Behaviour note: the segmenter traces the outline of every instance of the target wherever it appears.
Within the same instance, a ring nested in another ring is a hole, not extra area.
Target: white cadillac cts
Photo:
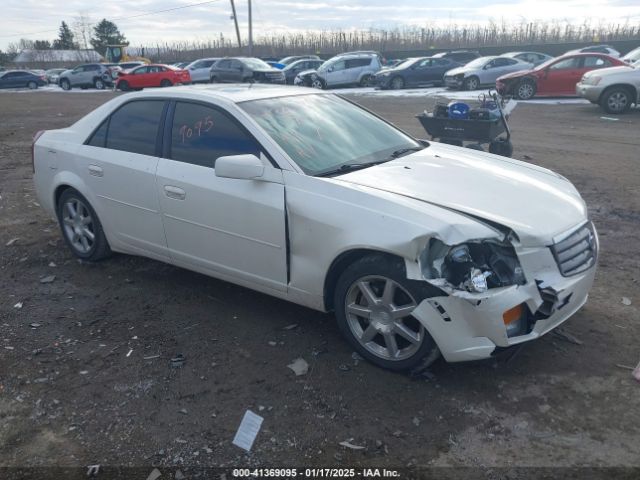
[[[111,100],[66,129],[38,132],[34,146],[35,183],[42,206],[58,219],[66,243],[77,257],[95,262],[115,251],[150,257],[280,297],[317,310],[335,312],[339,328],[359,353],[384,368],[404,369],[431,362],[441,353],[449,362],[487,358],[506,348],[541,336],[571,317],[585,302],[595,274],[598,240],[583,200],[570,181],[551,171],[529,164],[476,151],[417,140],[365,110],[335,95],[294,87],[237,85],[175,88],[123,95]]]

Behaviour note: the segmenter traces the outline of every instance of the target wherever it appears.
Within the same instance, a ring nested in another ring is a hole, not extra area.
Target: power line
[[[209,4],[216,3],[222,0],[208,0],[202,2],[179,6],[161,10],[149,12],[146,12],[134,15],[110,19],[110,21],[120,21],[163,13]],[[27,32],[4,35],[0,35],[0,38],[37,35],[47,33],[58,32],[58,29],[46,30],[35,32]],[[94,25],[97,23],[88,23],[88,25]]]

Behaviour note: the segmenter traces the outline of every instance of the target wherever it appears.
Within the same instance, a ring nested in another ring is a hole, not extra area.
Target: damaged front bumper
[[[579,274],[563,277],[551,247],[521,249],[517,254],[527,279],[526,284],[491,289],[482,293],[473,293],[456,289],[443,296],[433,297],[423,300],[413,312],[413,316],[423,324],[437,344],[445,359],[450,362],[468,361],[489,358],[498,349],[512,346],[536,339],[557,327],[579,310],[586,303],[595,275],[595,263]],[[522,312],[521,325],[516,333],[510,330],[505,320],[505,313],[520,305]],[[594,229],[595,241],[597,250],[597,236]]]

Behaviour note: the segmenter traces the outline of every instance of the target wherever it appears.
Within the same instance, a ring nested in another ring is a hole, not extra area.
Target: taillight
[[[32,163],[32,167],[34,174],[35,172],[35,144],[42,134],[45,133],[45,130],[39,130],[41,131],[37,131],[33,137],[32,145],[31,147]]]

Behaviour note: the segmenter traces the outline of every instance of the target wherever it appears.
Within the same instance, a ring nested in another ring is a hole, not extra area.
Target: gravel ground
[[[30,152],[31,135],[38,129],[63,128],[117,94],[100,92],[77,95],[43,92],[0,95],[0,466],[84,466],[92,464],[150,467],[329,465],[388,466],[640,466],[640,387],[628,370],[640,361],[640,267],[640,111],[609,122],[595,105],[519,104],[512,117],[515,157],[556,170],[575,183],[584,196],[601,236],[601,260],[590,302],[562,327],[565,335],[550,334],[529,345],[509,362],[435,363],[429,377],[414,378],[381,370],[356,358],[341,337],[331,317],[236,286],[147,259],[119,255],[99,264],[79,263],[64,246],[55,222],[43,214],[34,197]],[[356,95],[354,99],[410,132],[425,137],[414,116],[428,106],[427,98]],[[265,417],[252,452],[248,455],[230,443],[247,408]],[[287,365],[300,356],[310,364],[309,374],[296,378]],[[169,360],[182,353],[183,365],[172,369]],[[338,445],[345,440],[365,448],[355,450]]]

